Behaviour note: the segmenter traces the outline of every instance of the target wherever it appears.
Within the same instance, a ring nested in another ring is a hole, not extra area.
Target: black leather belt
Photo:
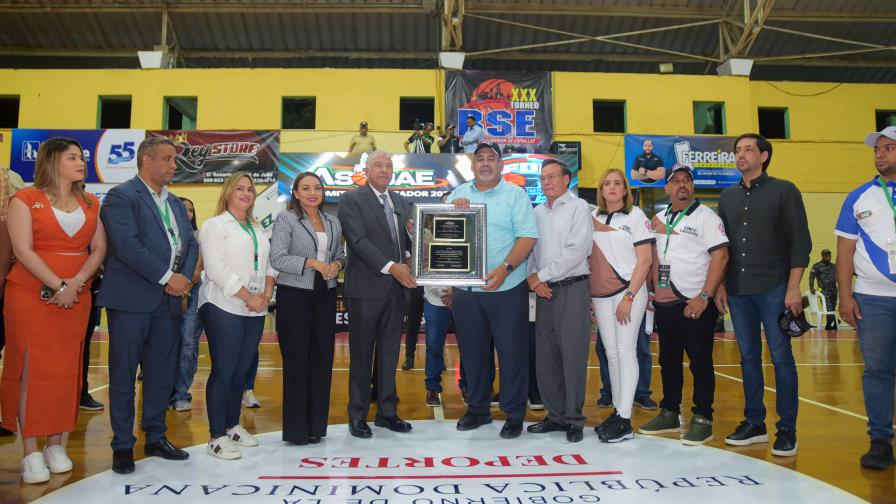
[[[554,282],[547,282],[547,285],[552,288],[557,287],[567,286],[575,283],[589,278],[589,275],[580,275],[578,276],[570,277]]]

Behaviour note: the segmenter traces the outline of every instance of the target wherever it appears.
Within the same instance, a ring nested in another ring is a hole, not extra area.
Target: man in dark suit
[[[181,319],[181,295],[190,292],[191,282],[182,272],[194,272],[198,257],[198,248],[184,205],[177,197],[168,193],[167,185],[174,176],[176,154],[173,142],[166,138],[147,138],[138,148],[138,176],[110,190],[105,199],[100,215],[107,232],[109,245],[103,282],[97,302],[107,310],[110,336],[109,359],[110,393],[110,414],[113,432],[113,470],[121,475],[133,472],[135,376],[138,362],[143,372],[141,429],[145,432],[145,456],[158,456],[172,460],[185,460],[189,454],[171,445],[165,436],[165,414],[174,385],[179,348]]]
[[[369,438],[373,434],[366,422],[370,399],[370,382],[374,344],[377,349],[377,369],[378,409],[374,425],[398,432],[409,432],[412,426],[398,417],[396,413],[397,401],[395,379],[405,301],[405,289],[416,287],[416,282],[404,260],[410,248],[410,239],[406,230],[410,215],[410,205],[401,195],[389,193],[388,186],[393,176],[393,165],[390,154],[377,150],[368,156],[365,171],[367,184],[341,195],[338,212],[347,246],[348,263],[345,269],[345,295],[349,317],[350,368],[348,413],[350,433],[356,437]]]

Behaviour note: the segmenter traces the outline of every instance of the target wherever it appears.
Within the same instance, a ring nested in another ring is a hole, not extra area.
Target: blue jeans
[[[201,282],[197,282],[192,289],[187,309],[182,318],[181,335],[181,342],[176,380],[171,402],[182,400],[191,401],[192,397],[189,391],[197,369],[200,337],[203,331],[203,324],[198,314],[198,301]]]
[[[451,318],[451,310],[444,306],[436,306],[424,300],[423,311],[426,323],[426,349],[425,372],[425,386],[428,391],[442,392],[441,379],[441,373],[445,369],[444,356],[444,345],[449,323]]]
[[[637,344],[637,357],[639,369],[639,377],[634,399],[650,398],[651,394],[650,388],[652,376],[652,357],[650,345],[650,340],[652,329],[648,332],[646,326],[646,322],[647,316],[642,318],[640,334]],[[609,367],[606,352],[598,332],[595,347],[595,351],[599,361],[601,382],[602,386],[600,392],[600,397],[612,397],[612,391],[609,374]]]
[[[894,384],[896,384],[896,297],[870,295],[855,293],[855,298],[862,316],[862,320],[857,320],[857,330],[865,365],[862,381],[869,429],[868,433],[871,439],[889,441],[893,439]]]
[[[243,390],[254,354],[257,355],[258,346],[264,327],[264,316],[241,316],[229,313],[211,303],[205,303],[199,311],[206,328],[212,367],[206,386],[206,405],[209,422],[209,429],[212,438],[224,436],[226,431],[239,423]]]
[[[244,386],[244,390],[254,390],[255,381],[259,364],[259,354],[258,345],[256,345],[254,355],[250,364],[250,367],[246,375],[246,381]]]
[[[760,322],[764,330],[774,367],[776,388],[776,409],[780,419],[776,424],[777,429],[785,428],[795,431],[798,408],[798,378],[790,338],[782,333],[778,325],[778,319],[785,309],[784,301],[786,292],[786,283],[767,292],[749,295],[728,295],[728,304],[730,308],[733,327],[741,355],[741,363],[745,400],[744,417],[749,424],[760,425],[765,422],[766,410],[764,403],[764,378],[762,364],[762,341],[760,331]]]

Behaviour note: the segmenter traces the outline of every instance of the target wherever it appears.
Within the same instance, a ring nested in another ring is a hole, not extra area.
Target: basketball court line
[[[868,422],[868,417],[847,410],[799,396],[798,397],[799,401],[850,416]],[[742,379],[723,373],[715,371],[714,374],[737,382],[743,383]],[[777,393],[776,389],[766,386],[765,385],[764,389],[773,393]]]

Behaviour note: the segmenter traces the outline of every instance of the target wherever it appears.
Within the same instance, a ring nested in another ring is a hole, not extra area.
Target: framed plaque
[[[464,209],[457,209],[451,204],[416,204],[414,216],[412,269],[419,285],[472,286],[480,286],[485,284],[484,279],[486,273],[486,218],[485,205],[473,204]]]

